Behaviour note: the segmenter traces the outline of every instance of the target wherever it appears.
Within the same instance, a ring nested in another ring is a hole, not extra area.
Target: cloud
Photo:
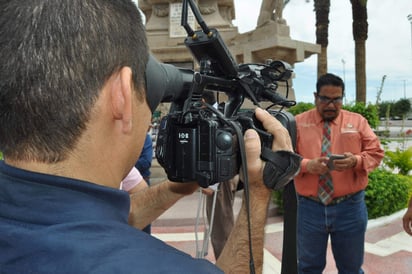
[[[380,86],[383,75],[387,75],[381,100],[397,100],[405,96],[412,97],[412,54],[411,25],[406,16],[412,13],[412,1],[407,0],[394,1],[368,1],[368,38],[366,42],[367,101],[375,103],[377,91]],[[355,100],[355,49],[352,33],[352,11],[350,1],[331,1],[330,14],[328,56],[328,64],[329,72],[335,73],[346,79],[348,101]],[[313,2],[299,1],[290,1],[284,10],[283,15],[289,25],[292,39],[314,43],[316,39],[315,34],[315,15]],[[295,65],[296,77],[294,81],[295,90],[298,101],[313,101],[312,94],[316,80],[316,68],[317,58],[313,56],[303,62]],[[238,27],[241,33],[255,28],[261,1],[235,0],[236,18],[233,23]]]
[[[412,0],[389,1],[389,0],[376,1],[368,0],[368,38],[366,42],[367,102],[375,102],[377,91],[381,84],[382,76],[387,75],[382,94],[382,100],[398,100],[405,96],[412,97],[412,42],[411,25],[406,16],[412,13]],[[352,13],[350,1],[342,0],[338,1],[331,1],[329,20],[328,71],[340,75],[346,82],[347,94],[347,101],[354,101],[356,92],[355,79],[355,60],[354,43],[352,33]],[[315,15],[313,1],[293,0],[288,3],[283,11],[283,15],[289,26],[292,39],[306,42],[315,43]],[[317,78],[316,71],[317,57],[313,56],[301,63],[296,63],[294,69],[296,76],[294,80],[295,93],[298,101],[313,102],[313,92]],[[236,18],[233,23],[241,33],[255,29],[260,9],[261,0],[234,0]]]

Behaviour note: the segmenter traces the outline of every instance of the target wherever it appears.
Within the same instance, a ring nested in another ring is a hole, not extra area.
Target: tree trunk
[[[353,35],[355,43],[355,62],[356,84],[356,102],[361,102],[366,103],[366,56],[365,43],[367,39],[368,30],[367,13],[367,0],[351,0],[352,7],[353,25],[352,24],[353,31]]]
[[[314,4],[316,16],[316,43],[321,45],[321,52],[318,56],[318,79],[322,75],[327,73],[327,56],[328,36],[329,16],[330,4],[330,0],[314,0]]]
[[[327,47],[321,46],[321,52],[318,56],[318,65],[317,72],[318,78],[323,75],[327,73]]]
[[[355,41],[355,62],[356,84],[356,102],[361,102],[366,103],[366,57],[365,42],[364,40],[362,41]]]

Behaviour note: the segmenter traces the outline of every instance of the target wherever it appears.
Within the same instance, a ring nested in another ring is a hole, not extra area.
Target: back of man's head
[[[136,5],[130,0],[32,0],[28,1],[10,0],[0,2],[0,149],[7,158],[18,160],[31,160],[50,163],[63,160],[74,146],[85,128],[91,115],[91,110],[105,81],[121,67],[128,66],[132,68],[135,88],[145,86],[144,74],[148,53],[144,28]],[[138,98],[143,98],[144,94],[138,94]]]

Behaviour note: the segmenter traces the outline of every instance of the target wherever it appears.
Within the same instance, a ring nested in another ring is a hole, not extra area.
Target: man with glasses
[[[368,173],[379,165],[384,155],[379,140],[370,127],[366,119],[357,113],[342,110],[342,99],[344,95],[344,83],[340,77],[329,73],[319,77],[314,95],[316,108],[305,112],[296,116],[297,131],[297,152],[303,157],[300,172],[295,178],[295,184],[298,197],[298,226],[297,230],[298,254],[298,265],[299,273],[321,273],[325,267],[328,239],[330,236],[333,253],[339,273],[364,273],[361,267],[363,263],[365,233],[368,219],[364,190],[368,183]]]

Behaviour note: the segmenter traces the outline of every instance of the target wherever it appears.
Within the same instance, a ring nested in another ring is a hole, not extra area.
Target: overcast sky
[[[369,0],[367,5],[369,26],[368,33],[368,38],[366,42],[367,101],[375,104],[377,92],[381,84],[382,77],[387,74],[381,98],[383,101],[390,100],[398,100],[406,95],[407,99],[412,97],[412,56],[411,25],[406,16],[412,13],[412,0],[383,0],[375,1]],[[352,14],[350,0],[332,0],[329,17],[330,22],[329,27],[328,66],[329,72],[337,74],[345,79],[347,102],[355,100],[355,76],[354,43],[352,33]],[[313,2],[308,3],[304,0],[291,0],[284,9],[283,16],[290,27],[291,39],[315,43],[315,16]],[[296,76],[294,83],[297,101],[313,102],[313,93],[316,81],[316,55],[296,65],[294,69]],[[236,18],[233,23],[237,26],[241,33],[254,29],[259,12],[261,0],[234,0],[235,4]]]
[[[375,103],[378,90],[383,76],[387,75],[380,101],[395,101],[405,97],[412,98],[412,27],[407,18],[408,14],[412,14],[412,0],[369,0],[367,8],[368,12],[368,37],[366,44],[367,102]],[[346,102],[354,102],[356,93],[355,78],[354,43],[352,33],[352,14],[350,0],[332,0],[329,17],[328,71],[342,77],[346,83]],[[284,9],[283,15],[290,29],[291,39],[307,42],[315,43],[315,16],[313,4],[313,0],[291,0]],[[317,56],[313,56],[303,62],[296,64],[294,69],[296,76],[293,83],[298,102],[313,102],[313,93],[315,89],[317,65]],[[234,0],[235,5],[236,17],[233,23],[241,33],[254,30],[261,5],[261,0]]]

